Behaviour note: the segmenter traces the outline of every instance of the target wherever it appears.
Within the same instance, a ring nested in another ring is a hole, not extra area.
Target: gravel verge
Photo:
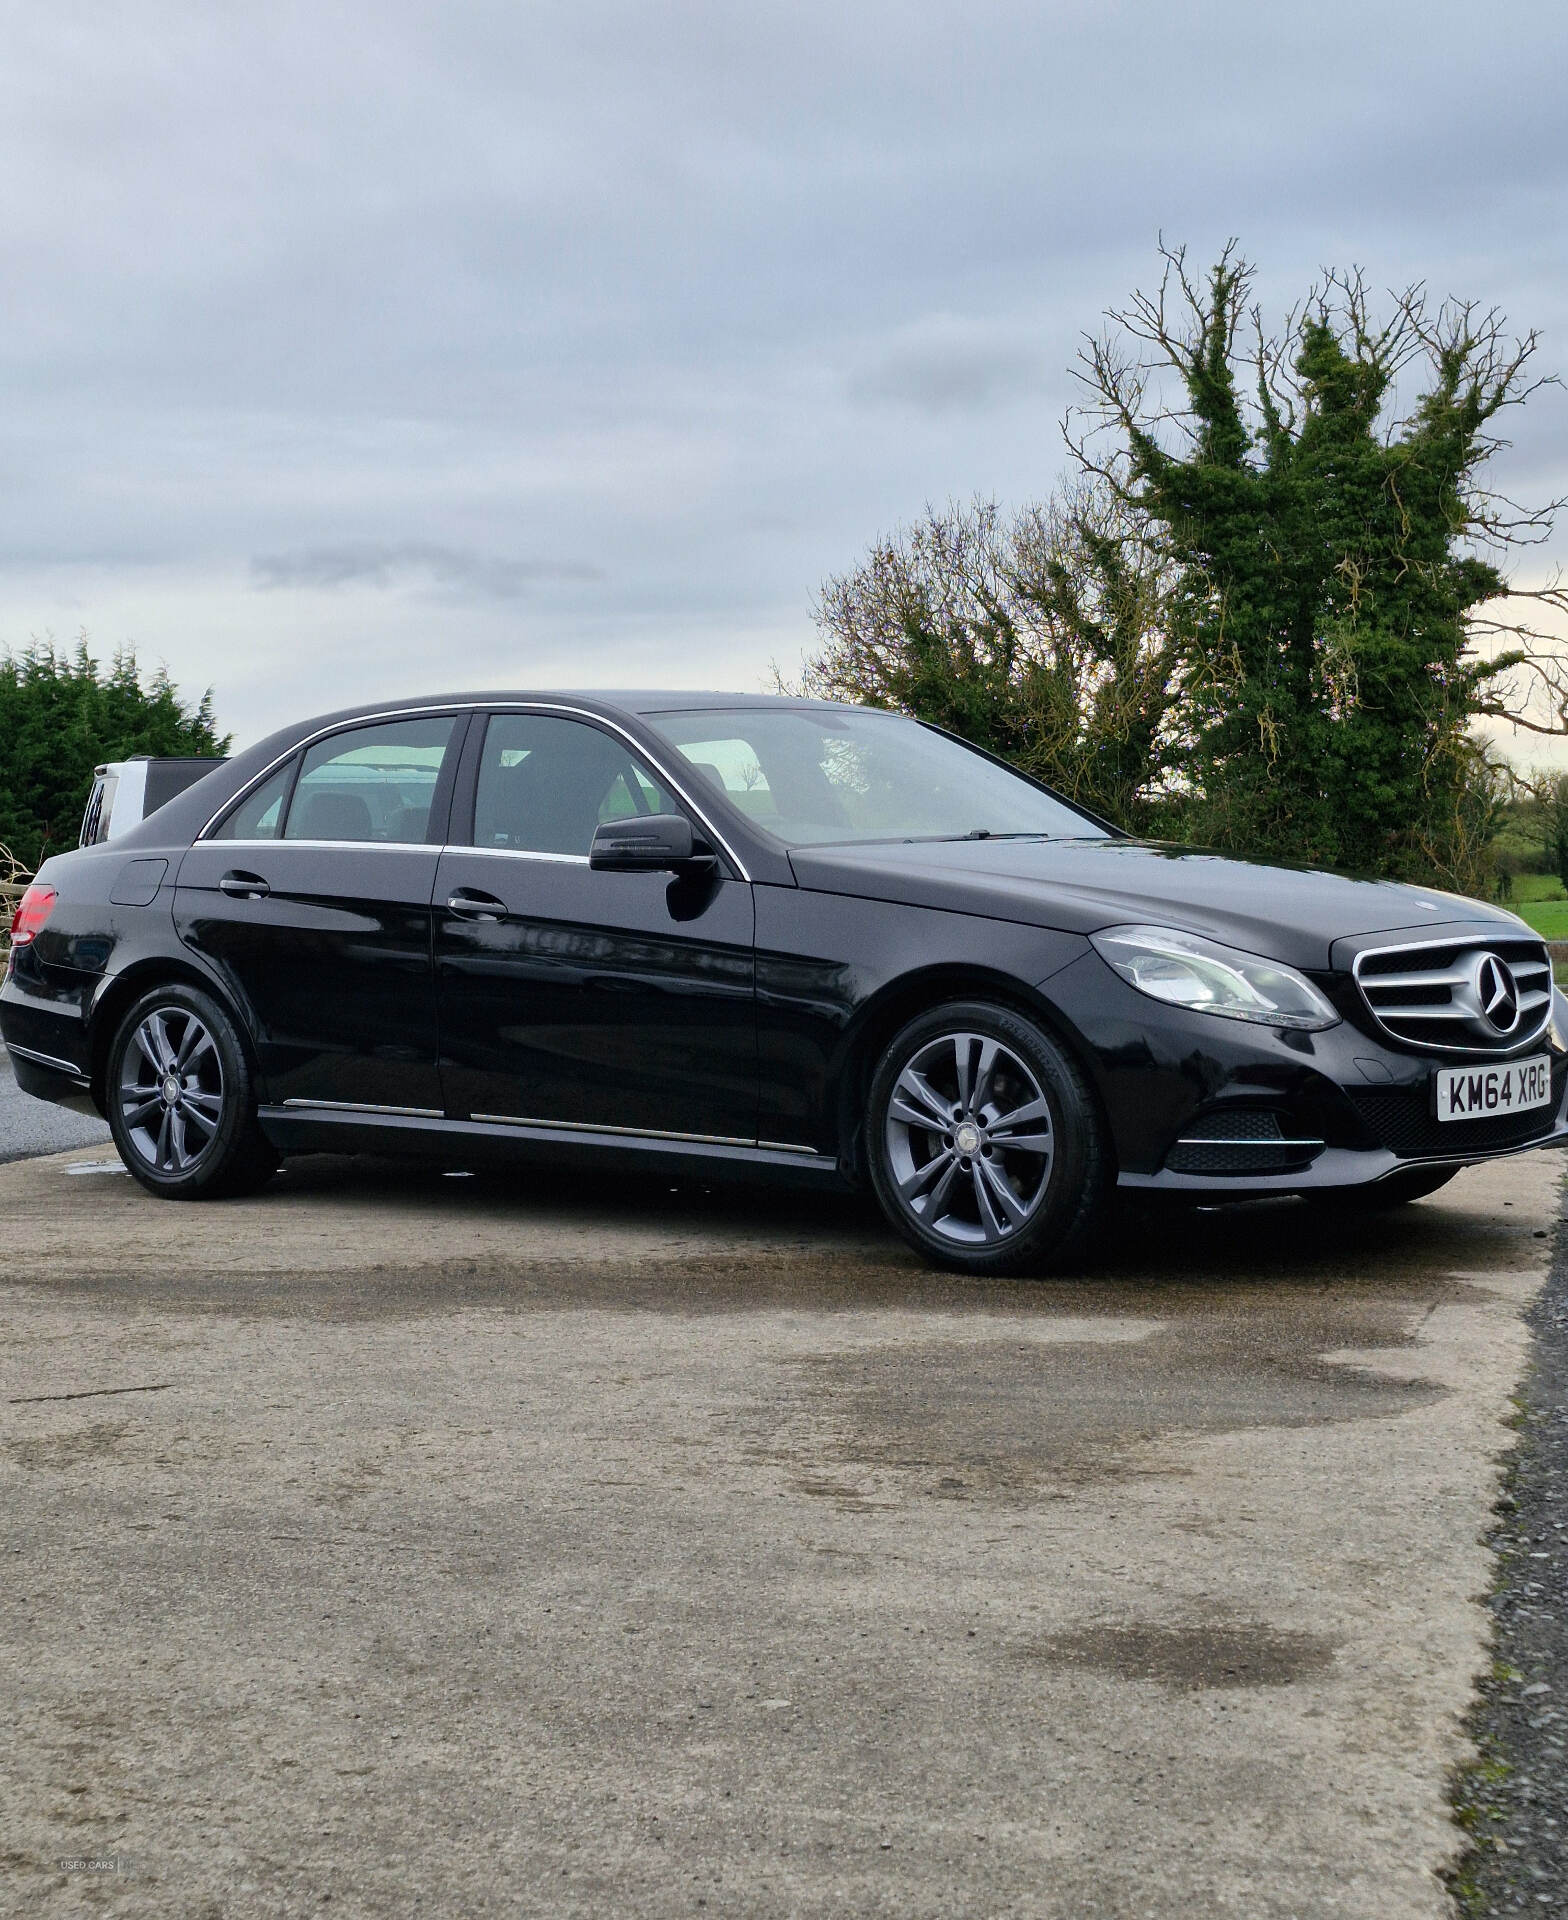
[[[1493,1662],[1468,1722],[1478,1755],[1456,1778],[1454,1806],[1473,1844],[1450,1884],[1464,1920],[1525,1913],[1568,1917],[1568,1219],[1559,1219],[1549,1282],[1527,1317],[1534,1337],[1532,1364],[1518,1395],[1519,1439],[1497,1505],[1497,1523],[1487,1542],[1497,1557],[1499,1574],[1489,1602],[1495,1621]]]

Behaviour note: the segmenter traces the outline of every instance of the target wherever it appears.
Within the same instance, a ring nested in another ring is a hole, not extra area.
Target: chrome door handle
[[[270,885],[264,878],[256,874],[240,871],[230,871],[221,877],[218,884],[221,891],[232,898],[261,898],[270,894]]]
[[[455,916],[474,921],[498,922],[507,918],[506,904],[496,896],[474,889],[460,888],[450,895],[447,902],[448,911]]]

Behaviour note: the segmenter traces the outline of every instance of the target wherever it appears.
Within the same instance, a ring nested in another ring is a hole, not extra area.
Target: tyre
[[[279,1159],[257,1124],[254,1079],[235,1021],[211,995],[183,984],[168,984],[143,995],[128,1011],[116,1032],[108,1056],[105,1089],[107,1115],[118,1151],[130,1172],[148,1191],[169,1199],[217,1198],[255,1190],[275,1171]]]
[[[874,1188],[889,1223],[932,1263],[970,1274],[1037,1273],[1081,1254],[1102,1214],[1110,1184],[1110,1160],[1091,1093],[1077,1065],[1035,1024],[1005,1006],[966,1000],[935,1008],[902,1028],[883,1054],[871,1080],[866,1125],[866,1151]]]

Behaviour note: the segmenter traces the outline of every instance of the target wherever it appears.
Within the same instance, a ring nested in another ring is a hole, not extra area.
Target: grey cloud
[[[1157,276],[1160,231],[1206,262],[1233,232],[1259,266],[1259,297],[1276,320],[1326,263],[1360,262],[1379,288],[1421,278],[1548,329],[1541,370],[1568,368],[1568,298],[1559,259],[1568,148],[1558,137],[1568,18],[1560,0],[1519,0],[1479,32],[1468,0],[1323,0],[1310,10],[1213,0],[1201,10],[1069,0],[809,0],[749,9],[706,0],[347,1],[223,9],[195,0],[119,0],[115,7],[15,9],[0,70],[0,243],[8,268],[0,357],[0,645],[52,620],[134,637],[190,685],[240,688],[241,655],[289,707],[311,708],[336,656],[368,675],[383,654],[358,651],[366,624],[406,633],[408,686],[450,653],[508,659],[520,636],[575,675],[650,681],[705,672],[691,635],[708,634],[728,685],[757,681],[805,641],[816,586],[929,499],[1042,495],[1065,461],[1058,434],[1079,336]],[[1498,484],[1526,499],[1565,492],[1560,401],[1548,393],[1514,421]],[[256,637],[227,661],[211,637],[233,629]]]
[[[896,404],[935,414],[975,412],[1049,387],[1050,369],[1039,349],[961,324],[943,321],[915,330],[892,345],[881,358],[852,375],[847,385],[851,399],[862,404]]]
[[[594,582],[603,579],[602,571],[592,566],[513,560],[421,541],[392,544],[357,543],[309,548],[252,558],[252,578],[260,590],[295,588],[330,590],[353,586],[388,589],[407,582],[425,580],[439,590],[460,597],[515,599],[540,582]]]

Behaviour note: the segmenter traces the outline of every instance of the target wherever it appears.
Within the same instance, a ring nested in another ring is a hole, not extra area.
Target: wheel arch
[[[921,969],[888,982],[859,1009],[841,1039],[832,1068],[832,1101],[840,1169],[855,1186],[864,1186],[867,1177],[862,1137],[869,1086],[882,1053],[901,1027],[928,1010],[959,999],[983,999],[1006,1008],[1038,1024],[1063,1048],[1083,1075],[1100,1124],[1105,1154],[1115,1168],[1114,1136],[1089,1053],[1082,1039],[1043,993],[1010,974],[970,964],[942,964]]]
[[[195,963],[172,955],[152,955],[129,964],[106,984],[92,1007],[90,1021],[91,1049],[89,1071],[93,1098],[101,1112],[105,1110],[108,1055],[113,1038],[126,1011],[142,994],[159,985],[186,985],[204,992],[219,1003],[231,1019],[245,1049],[253,1075],[260,1075],[250,1025],[223,984]]]

